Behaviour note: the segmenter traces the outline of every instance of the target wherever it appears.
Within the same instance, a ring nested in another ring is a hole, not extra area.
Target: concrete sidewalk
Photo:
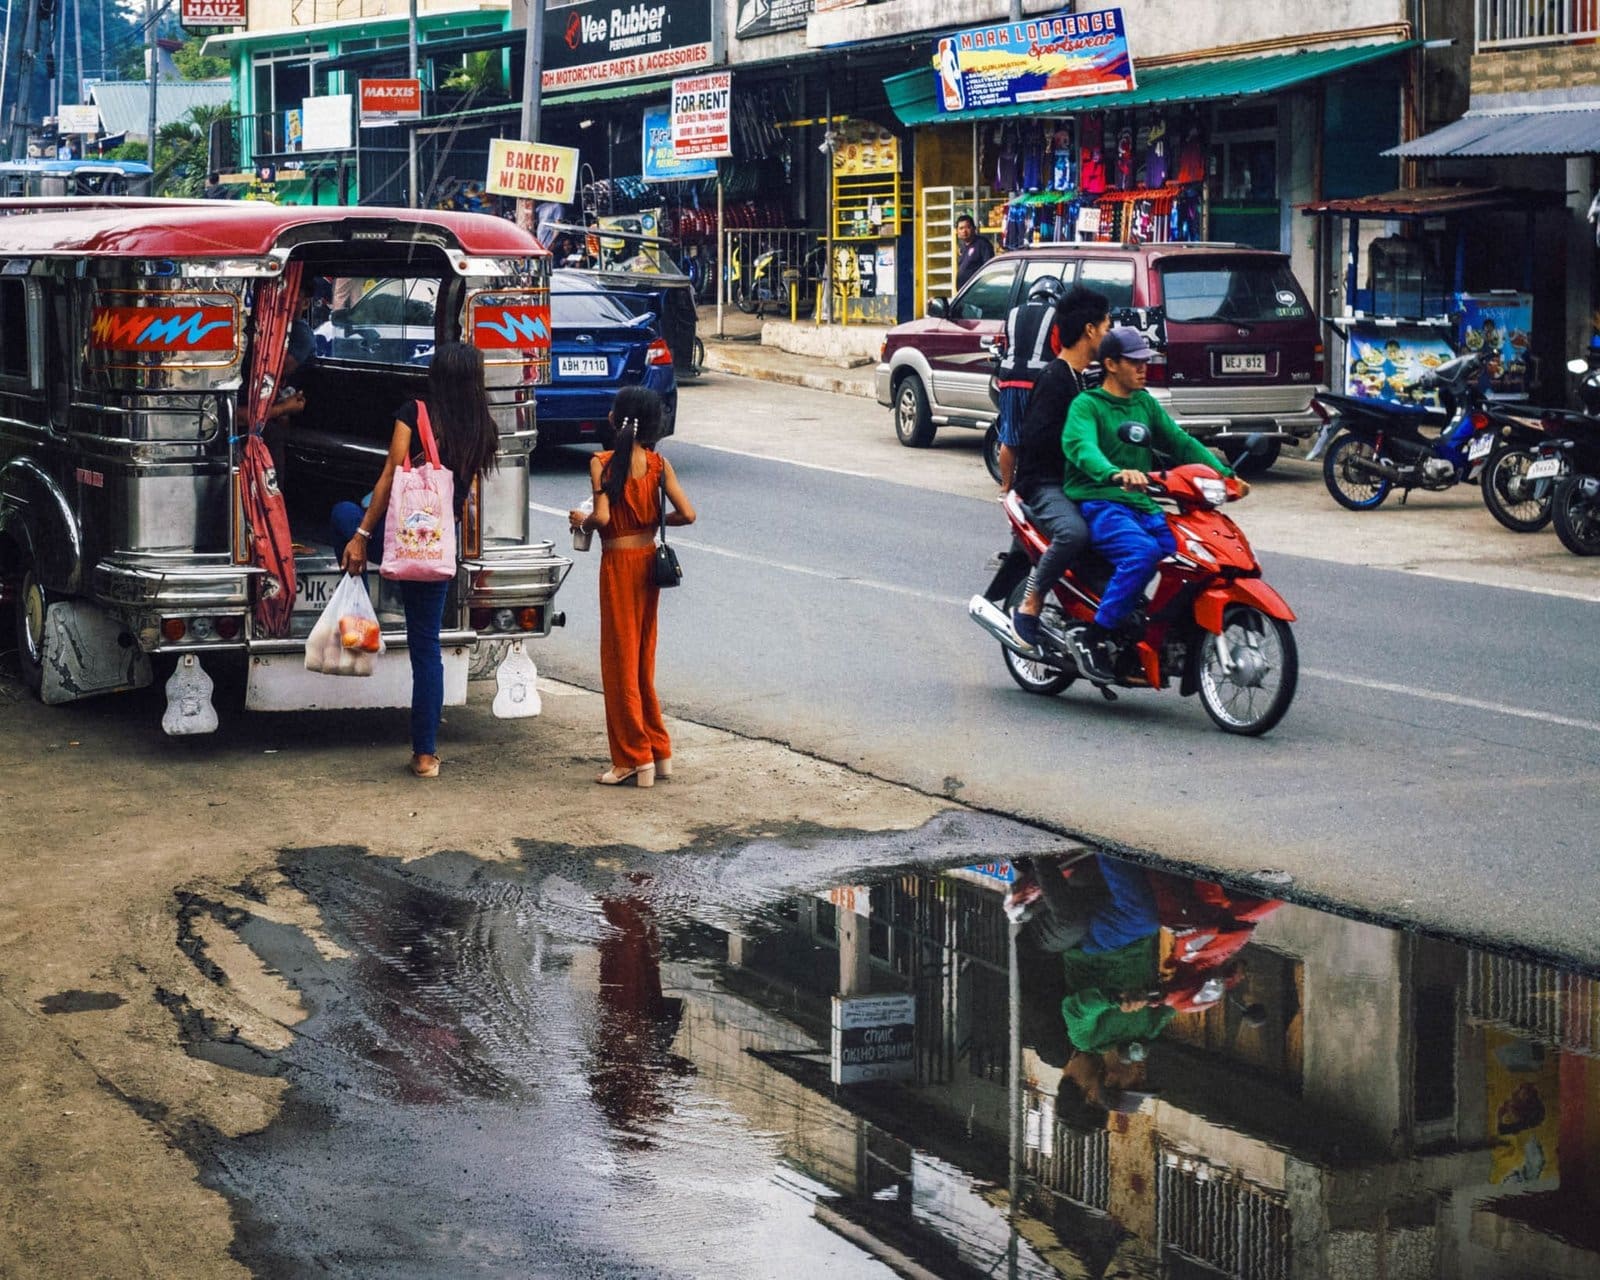
[[[729,307],[724,310],[722,339],[716,336],[716,307],[700,307],[698,331],[705,347],[704,368],[717,372],[827,392],[873,398],[873,364],[847,368],[811,356],[794,354],[760,342],[763,320]]]

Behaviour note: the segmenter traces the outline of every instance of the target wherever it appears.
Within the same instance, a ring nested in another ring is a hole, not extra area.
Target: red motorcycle
[[[1117,687],[1164,689],[1176,678],[1181,695],[1198,694],[1207,713],[1220,730],[1258,736],[1273,728],[1288,710],[1297,685],[1298,657],[1291,626],[1296,616],[1280,596],[1261,579],[1261,568],[1241,530],[1218,508],[1242,495],[1239,482],[1198,463],[1152,472],[1147,493],[1173,509],[1166,516],[1178,550],[1158,567],[1155,590],[1118,645],[1112,662]],[[1090,622],[1111,572],[1110,564],[1091,549],[1065,574],[1041,612],[1041,641],[1037,649],[1019,640],[1008,619],[1026,591],[1025,582],[1015,589],[1004,613],[980,595],[969,602],[969,615],[1001,643],[1005,665],[1020,688],[1050,697],[1068,688],[1080,674],[1067,649],[1066,635]],[[1015,536],[1035,564],[1047,546],[1016,493],[1008,493],[1003,503]],[[1108,701],[1117,698],[1111,686],[1100,686]]]

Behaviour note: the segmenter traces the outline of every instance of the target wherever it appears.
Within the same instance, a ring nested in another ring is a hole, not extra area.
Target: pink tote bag
[[[458,570],[453,498],[453,474],[441,464],[425,403],[419,400],[417,425],[425,460],[421,466],[413,468],[408,454],[394,477],[386,517],[381,577],[396,581],[429,582],[452,579]]]

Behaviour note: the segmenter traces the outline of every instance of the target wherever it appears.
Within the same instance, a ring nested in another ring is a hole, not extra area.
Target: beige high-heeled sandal
[[[656,770],[656,764],[652,763],[627,769],[612,768],[601,774],[596,780],[601,785],[614,786],[631,781],[637,788],[648,788],[654,785]]]
[[[672,757],[657,758],[654,762],[655,775],[659,779],[669,780],[673,777]]]

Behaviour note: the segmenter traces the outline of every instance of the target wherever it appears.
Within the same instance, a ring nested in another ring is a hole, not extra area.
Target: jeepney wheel
[[[18,595],[15,605],[15,636],[22,679],[29,690],[37,694],[42,686],[44,632],[48,597],[33,565],[25,562]]]

